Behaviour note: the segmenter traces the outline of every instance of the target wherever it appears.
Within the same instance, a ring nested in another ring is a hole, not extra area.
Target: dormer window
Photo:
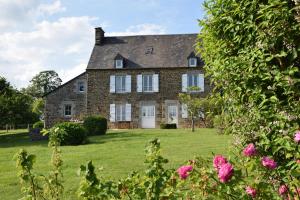
[[[197,58],[189,58],[189,67],[196,67],[197,65]]]
[[[118,55],[115,57],[115,68],[119,69],[124,68],[124,59],[120,54],[116,54]]]
[[[188,66],[191,67],[196,67],[197,65],[197,58],[194,53],[193,51],[188,57]]]
[[[115,63],[116,66],[114,67],[119,68],[123,68],[123,60],[116,60]]]

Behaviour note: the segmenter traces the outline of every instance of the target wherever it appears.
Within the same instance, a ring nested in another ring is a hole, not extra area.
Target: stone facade
[[[87,107],[87,115],[92,115],[99,114],[109,119],[110,117],[110,104],[131,104],[131,122],[117,122],[109,123],[110,128],[118,128],[122,127],[133,128],[141,128],[141,106],[145,104],[151,104],[155,105],[155,127],[159,129],[160,123],[167,123],[167,106],[171,104],[177,106],[178,114],[178,127],[185,127],[189,126],[188,119],[182,117],[181,106],[178,100],[178,94],[182,92],[182,74],[197,73],[204,74],[203,68],[204,67],[190,68],[178,68],[174,69],[170,68],[148,69],[126,69],[118,70],[120,69],[104,70],[87,70],[88,82]],[[159,74],[159,92],[154,92],[148,93],[142,92],[137,92],[137,74]],[[110,75],[131,75],[131,93],[110,93]],[[209,80],[205,78],[205,85],[204,92],[195,93],[196,96],[203,97],[207,95],[211,90]]]
[[[59,122],[65,121],[76,120],[80,119],[85,115],[86,111],[86,101],[87,93],[86,86],[87,84],[86,73],[83,73],[63,85],[50,93],[46,96],[45,101],[45,126],[50,127]],[[71,105],[71,110],[72,116],[65,116],[65,105]],[[79,91],[79,83],[83,83],[84,87],[85,87],[83,92]]]
[[[185,127],[189,126],[188,120],[187,116],[183,114],[183,108],[178,99],[178,95],[183,91],[183,86],[187,81],[187,75],[198,75],[196,79],[204,85],[204,91],[192,94],[203,98],[211,91],[211,87],[207,78],[203,78],[204,72],[203,68],[204,64],[200,57],[195,54],[194,45],[197,39],[197,34],[158,35],[114,37],[105,37],[104,32],[101,28],[96,28],[96,33],[95,44],[85,73],[81,74],[45,96],[46,101],[45,110],[45,123],[47,128],[58,122],[65,121],[82,120],[84,116],[97,115],[102,115],[108,119],[110,128],[147,128],[149,122],[152,128],[159,128],[161,123],[171,123],[176,122],[179,127]],[[145,92],[137,91],[141,85],[141,79],[137,79],[138,75],[153,75],[151,79],[155,92]],[[111,80],[111,76],[119,78],[127,74],[126,81],[126,90],[119,93],[111,91],[111,82],[118,83]],[[79,84],[84,87],[84,91],[80,91]],[[151,121],[145,121],[146,118],[151,115]],[[132,78],[127,82],[129,76]],[[130,91],[127,89],[130,84]]]

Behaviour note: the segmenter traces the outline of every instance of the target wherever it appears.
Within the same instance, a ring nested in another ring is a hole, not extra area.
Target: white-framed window
[[[118,68],[123,68],[123,59],[116,59],[115,62],[115,67]]]
[[[143,91],[146,92],[153,92],[153,75],[143,75]]]
[[[117,104],[116,107],[116,121],[126,121],[126,105],[124,104]]]
[[[189,67],[196,67],[197,65],[197,58],[189,58]]]
[[[121,93],[126,92],[126,76],[124,75],[119,75],[121,76],[116,76],[115,79],[115,87],[116,87],[115,89],[117,93]]]
[[[199,81],[198,74],[188,74],[188,78],[187,87],[199,87]]]
[[[204,74],[192,73],[188,74],[182,74],[182,91],[187,93],[191,86],[192,87],[197,87],[200,89],[191,92],[204,92]]]
[[[78,82],[78,91],[80,92],[84,92],[85,90],[85,85],[83,81],[79,81],[81,82]]]
[[[68,117],[72,115],[72,105],[70,104],[65,104],[64,107],[64,116]]]
[[[110,104],[110,120],[111,122],[122,121],[131,121],[131,104]]]
[[[131,91],[131,75],[111,75],[110,78],[110,93],[130,93]]]
[[[159,92],[159,74],[140,74],[138,75],[137,76],[137,92]]]

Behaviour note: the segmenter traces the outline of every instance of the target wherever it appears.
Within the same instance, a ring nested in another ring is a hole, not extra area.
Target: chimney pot
[[[104,36],[105,38],[104,33],[105,33],[101,27],[97,27],[96,29],[95,27],[95,44],[98,45],[102,45],[104,40]]]

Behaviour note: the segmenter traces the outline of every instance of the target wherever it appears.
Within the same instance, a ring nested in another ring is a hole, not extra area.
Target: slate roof
[[[114,69],[114,59],[119,53],[124,59],[124,68],[165,68],[188,67],[188,56],[193,52],[195,52],[195,45],[197,37],[197,34],[175,34],[173,35],[148,35],[132,36],[110,37],[105,37],[101,45],[95,45],[92,52],[87,68],[88,69]],[[201,63],[200,57],[199,59],[199,63]]]

